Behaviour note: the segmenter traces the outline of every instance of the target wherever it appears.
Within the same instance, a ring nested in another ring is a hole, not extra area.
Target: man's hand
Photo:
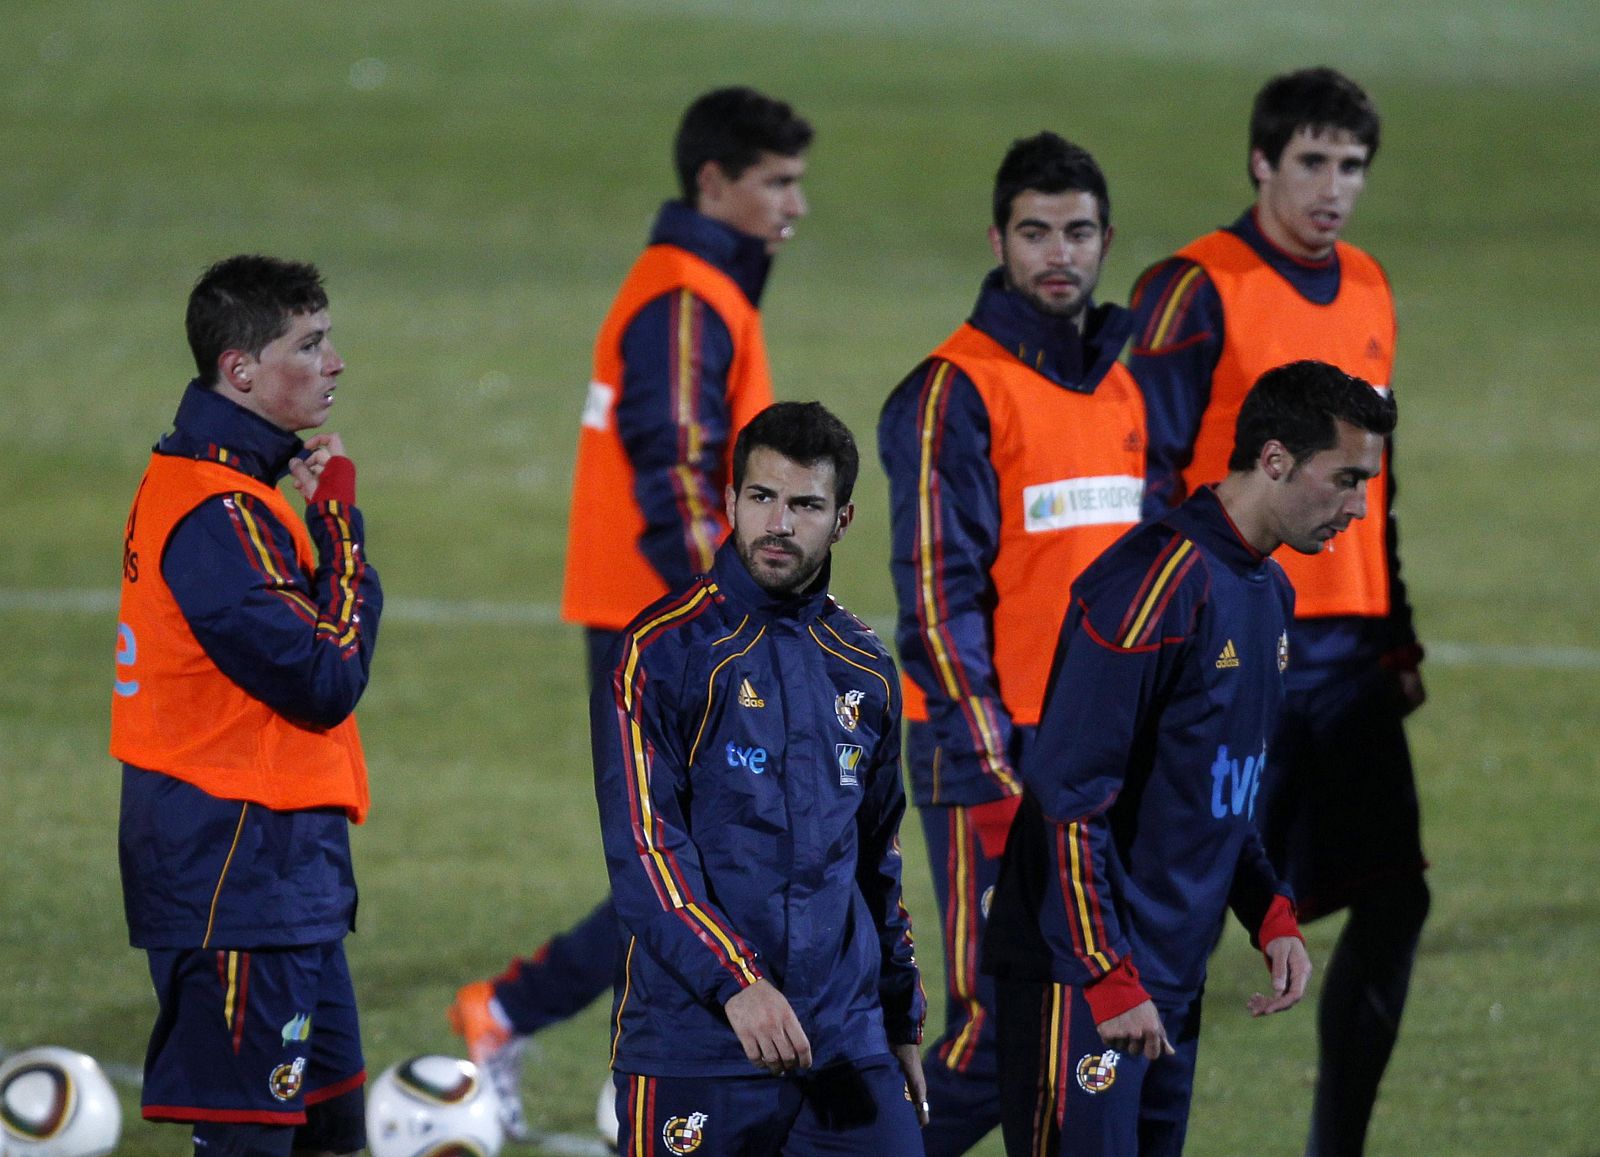
[[[337,433],[315,435],[305,441],[305,447],[312,452],[303,459],[291,459],[289,466],[292,484],[305,502],[312,502],[321,475],[329,459],[335,456],[345,456],[342,440]]]
[[[919,1044],[901,1044],[892,1046],[892,1050],[904,1074],[909,1095],[915,1109],[919,1125],[925,1127],[929,1121],[929,1106],[927,1098],[927,1086],[922,1064]]]
[[[1401,717],[1410,714],[1426,702],[1427,695],[1419,669],[1403,669],[1394,672],[1401,701]]]
[[[1097,1025],[1100,1036],[1108,1047],[1129,1055],[1141,1055],[1152,1061],[1174,1053],[1174,1049],[1169,1042],[1159,1015],[1152,1001],[1146,1001]]]
[[[1251,996],[1247,1002],[1247,1008],[1252,1016],[1259,1017],[1285,1010],[1297,1004],[1304,996],[1312,969],[1311,963],[1303,942],[1296,936],[1283,936],[1270,941],[1264,949],[1269,965],[1273,996],[1268,997],[1258,993]]]
[[[776,1075],[788,1070],[807,1068],[812,1064],[811,1045],[788,1001],[778,989],[766,980],[758,980],[728,1000],[724,1006],[724,1011],[748,1058],[753,1064]]]

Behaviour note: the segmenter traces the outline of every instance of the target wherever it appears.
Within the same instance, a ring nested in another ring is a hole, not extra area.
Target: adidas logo
[[[738,694],[738,701],[741,706],[748,708],[761,708],[765,707],[765,701],[756,692],[749,680],[746,678],[741,681]]]
[[[1229,638],[1214,665],[1220,669],[1239,668],[1240,662],[1233,640]]]

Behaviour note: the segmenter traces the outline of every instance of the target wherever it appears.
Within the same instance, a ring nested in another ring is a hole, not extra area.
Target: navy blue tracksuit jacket
[[[1229,906],[1256,938],[1286,892],[1265,856],[1255,822],[1257,797],[1282,703],[1293,592],[1280,566],[1243,542],[1209,486],[1167,516],[1130,532],[1080,575],[1060,641],[1035,746],[1024,763],[1025,797],[1009,838],[984,945],[985,972],[1018,980],[1090,986],[1107,980],[1163,1004],[1199,993],[1219,921]]]
[[[615,907],[630,937],[615,992],[613,1066],[620,1071],[653,1076],[750,1076],[753,1070],[721,1009],[726,1000],[760,978],[769,979],[789,1000],[812,1045],[815,1067],[887,1054],[891,1044],[918,1042],[925,1004],[913,956],[910,921],[901,903],[901,865],[897,832],[906,805],[900,779],[900,708],[896,669],[875,635],[826,594],[826,573],[810,594],[778,600],[755,584],[730,542],[720,548],[711,572],[649,607],[625,630],[611,678],[597,679],[591,705],[597,800]]]

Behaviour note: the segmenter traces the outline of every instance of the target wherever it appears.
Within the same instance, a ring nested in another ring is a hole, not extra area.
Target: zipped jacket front
[[[625,631],[611,677],[597,680],[591,708],[597,799],[615,906],[629,934],[615,996],[613,1067],[645,1075],[750,1076],[751,1067],[722,1010],[728,999],[763,978],[785,993],[811,1043],[815,1067],[886,1054],[891,1044],[918,1042],[925,1005],[913,956],[910,921],[902,905],[898,826],[906,805],[900,779],[900,702],[894,664],[874,634],[826,594],[826,574],[810,593],[782,600],[756,585],[730,542],[719,550],[711,572],[645,610]]]

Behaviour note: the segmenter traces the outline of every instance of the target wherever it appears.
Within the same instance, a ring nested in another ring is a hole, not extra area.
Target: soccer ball
[[[391,1066],[380,1075],[370,1091],[367,1104],[368,1147],[372,1157],[495,1157],[504,1142],[497,1097],[470,1061],[439,1055],[422,1055]]]
[[[42,1046],[21,1051],[0,1062],[0,1151],[8,1157],[100,1157],[115,1151],[121,1131],[121,1109],[115,1092],[100,1066],[90,1056],[57,1046]]]
[[[616,1091],[613,1074],[608,1073],[599,1093],[596,1109],[596,1126],[603,1141],[614,1150],[618,1147],[620,1125],[616,1109]]]

